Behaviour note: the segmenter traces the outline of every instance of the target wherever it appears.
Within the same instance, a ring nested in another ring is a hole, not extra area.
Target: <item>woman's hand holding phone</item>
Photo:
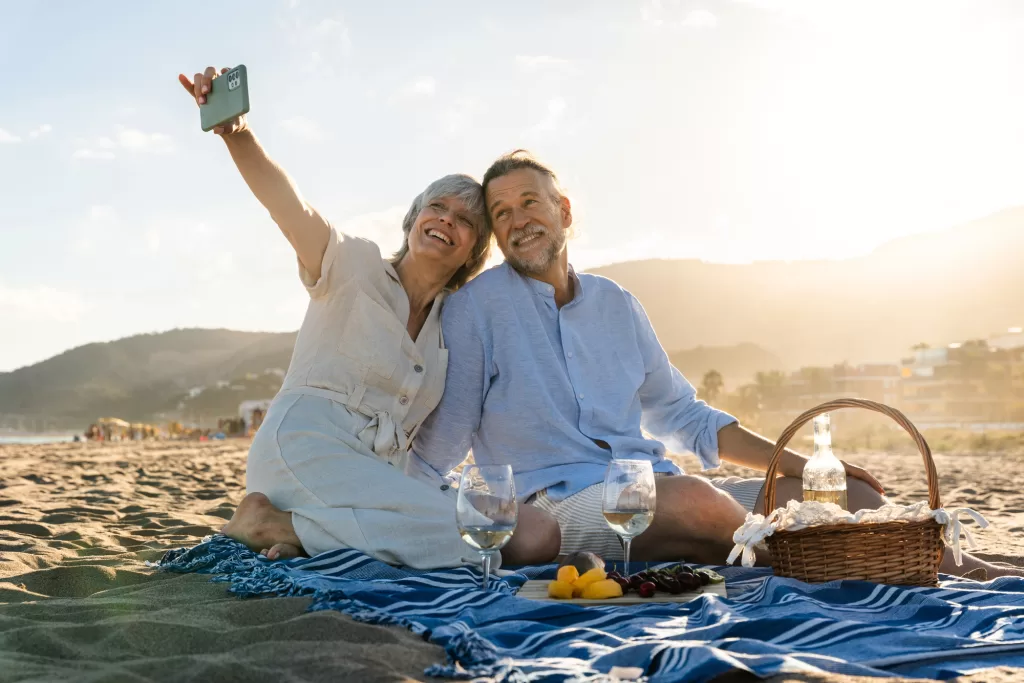
[[[179,74],[178,81],[195,100],[198,106],[206,103],[206,96],[212,91],[212,81],[230,70],[224,67],[218,71],[215,67],[208,66],[203,73],[196,73],[191,81],[185,74]],[[216,134],[225,136],[244,131],[248,129],[246,114],[244,114],[224,122],[212,130]]]

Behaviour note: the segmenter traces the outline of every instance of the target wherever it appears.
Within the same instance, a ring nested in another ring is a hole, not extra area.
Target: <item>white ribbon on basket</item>
[[[896,521],[914,522],[933,518],[943,526],[943,542],[952,549],[956,566],[962,565],[961,535],[966,537],[968,548],[972,549],[976,546],[973,536],[967,528],[963,526],[960,516],[966,514],[982,528],[986,528],[989,524],[979,513],[968,508],[957,508],[951,511],[942,508],[932,511],[924,501],[908,506],[888,504],[877,509],[865,509],[852,514],[833,504],[814,501],[802,502],[790,500],[785,507],[774,510],[766,519],[765,515],[748,513],[745,522],[733,535],[735,545],[727,560],[730,565],[742,554],[742,566],[751,567],[755,564],[755,548],[777,530],[794,531],[818,525],[846,523],[880,523]]]

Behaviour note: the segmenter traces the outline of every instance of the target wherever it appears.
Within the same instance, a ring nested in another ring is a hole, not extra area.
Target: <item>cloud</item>
[[[159,230],[155,229],[151,229],[146,234],[146,243],[147,247],[150,252],[156,252],[160,250],[161,240],[161,234]]]
[[[115,154],[111,151],[107,150],[97,150],[86,148],[81,148],[74,151],[72,155],[72,159],[94,160],[110,160],[115,158]]]
[[[714,14],[706,10],[692,10],[683,18],[679,25],[686,28],[713,28],[717,26],[718,20]]]
[[[302,116],[297,116],[282,121],[281,125],[287,132],[302,140],[309,142],[321,142],[328,139],[329,135],[319,124],[314,121]]]
[[[699,29],[706,29],[715,28],[718,23],[718,17],[711,12],[703,9],[693,9],[684,14],[679,0],[670,0],[666,4],[659,0],[648,0],[641,7],[641,18],[644,23],[654,28]]]
[[[435,94],[437,85],[435,79],[431,77],[425,77],[409,83],[402,87],[390,98],[392,102],[420,97],[430,97]]]
[[[486,111],[486,106],[480,98],[473,96],[459,96],[439,114],[439,121],[444,132],[450,135],[458,134],[471,124],[476,117]]]
[[[117,143],[123,148],[138,152],[161,154],[172,152],[174,148],[170,137],[161,133],[146,133],[135,129],[121,128],[116,136]]]
[[[108,244],[116,243],[120,237],[117,232],[119,225],[119,218],[115,209],[108,205],[92,205],[88,210],[86,217],[75,226],[73,232],[74,237],[70,242],[71,249],[77,256],[88,256],[102,252]]]
[[[534,137],[554,131],[558,126],[567,108],[567,103],[563,98],[557,97],[548,101],[547,112],[543,119],[526,130],[526,137]]]
[[[348,219],[341,224],[340,229],[347,234],[364,238],[376,243],[385,257],[397,251],[403,242],[402,221],[409,207],[396,205],[380,211],[366,213]]]
[[[117,214],[114,208],[108,205],[95,205],[90,207],[89,214],[89,220],[92,222],[109,222],[116,221],[117,217]]]
[[[347,40],[349,35],[347,26],[342,20],[334,18],[325,18],[318,22],[313,29],[315,34],[319,36],[336,37],[343,37]]]
[[[518,55],[514,58],[518,66],[525,71],[529,72],[544,71],[556,71],[566,73],[571,73],[576,71],[574,65],[570,60],[544,55]]]
[[[135,129],[122,126],[118,126],[117,131],[113,137],[103,136],[90,140],[77,140],[78,147],[72,155],[72,159],[101,160],[110,160],[116,158],[117,152],[122,150],[134,153],[149,154],[166,154],[174,152],[174,146],[172,140],[168,135],[160,133],[148,133]]]
[[[50,287],[20,288],[8,287],[0,284],[0,319],[17,319],[39,321],[74,322],[80,320],[90,307],[77,292],[61,290]]]
[[[1,128],[0,129],[0,144],[9,143],[11,144],[21,142],[21,138]]]
[[[341,17],[328,17],[313,21],[305,20],[301,18],[290,18],[282,23],[289,41],[298,47],[301,54],[308,55],[301,66],[302,72],[323,75],[333,75],[336,69],[342,65],[352,48],[351,34],[347,24]],[[294,13],[301,14],[301,10]]]
[[[43,135],[50,133],[52,130],[52,126],[49,124],[41,124],[41,125],[29,132],[29,137],[33,139],[37,138]]]

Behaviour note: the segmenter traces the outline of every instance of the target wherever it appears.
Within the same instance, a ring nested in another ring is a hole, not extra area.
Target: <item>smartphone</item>
[[[245,65],[238,65],[211,81],[211,90],[206,96],[206,103],[199,105],[202,131],[207,132],[224,123],[249,112],[249,101],[247,81],[247,73]]]

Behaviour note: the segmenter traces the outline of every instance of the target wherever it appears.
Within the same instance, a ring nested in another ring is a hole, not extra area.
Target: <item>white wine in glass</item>
[[[482,556],[482,589],[487,590],[492,557],[508,543],[516,529],[518,510],[513,475],[510,465],[474,465],[466,468],[462,473],[457,502],[456,517],[459,532],[463,540]]]
[[[630,548],[632,539],[641,534],[648,528],[653,519],[656,505],[656,493],[653,469],[649,461],[639,460],[613,459],[609,464],[604,481],[603,514],[610,528],[622,539],[624,552],[624,571],[629,575]]]

